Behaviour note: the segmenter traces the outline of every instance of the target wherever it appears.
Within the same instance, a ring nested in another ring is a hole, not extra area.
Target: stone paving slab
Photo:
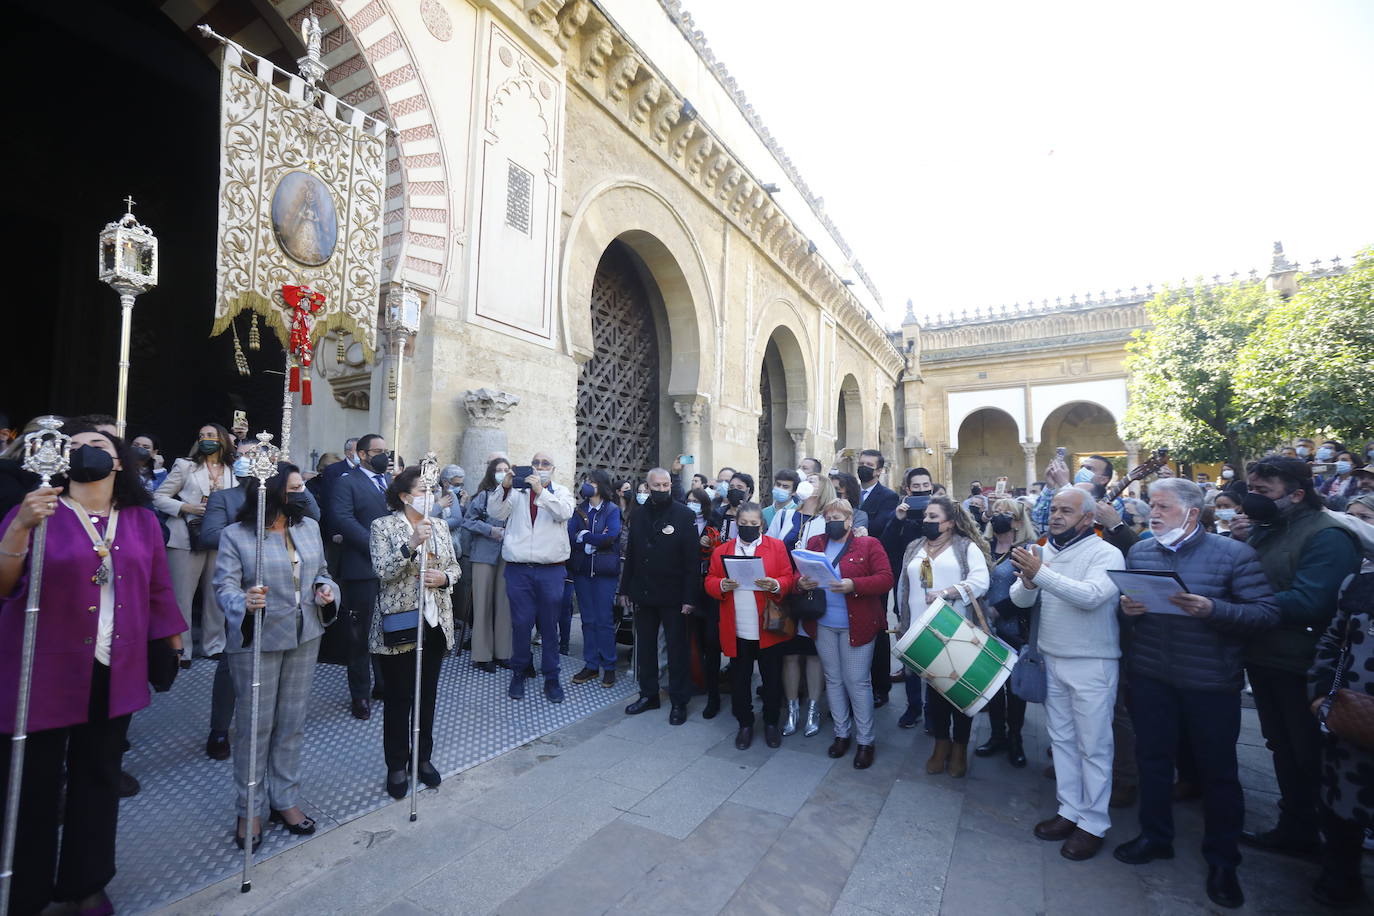
[[[684,840],[754,772],[755,768],[702,755],[628,811],[620,819]]]
[[[815,757],[787,749],[778,749],[729,797],[730,801],[789,817],[795,816],[835,762],[826,757]]]

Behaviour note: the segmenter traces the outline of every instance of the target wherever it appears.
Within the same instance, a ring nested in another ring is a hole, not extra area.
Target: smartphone
[[[994,493],[994,498],[1001,498],[1007,495],[1008,478],[1004,476],[997,478]]]
[[[236,429],[245,429],[249,426],[245,410],[235,410],[233,416],[233,427]]]
[[[678,462],[683,465],[693,465],[695,462],[695,457],[692,455],[678,455]]]
[[[533,475],[534,471],[532,466],[519,466],[512,469],[513,484],[513,488],[522,490],[529,489],[529,485],[526,481],[528,477]]]
[[[1056,458],[1061,462],[1065,460],[1067,453],[1066,447],[1061,446],[1056,448]]]

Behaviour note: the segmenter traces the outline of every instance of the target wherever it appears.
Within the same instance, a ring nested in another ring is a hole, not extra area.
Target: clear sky
[[[896,325],[910,297],[918,314],[1080,294],[1267,267],[1273,240],[1300,263],[1351,256],[1374,238],[1374,0],[1167,0],[1146,4],[1109,1],[952,2],[938,0],[683,0],[695,21],[864,263],[884,299],[888,323]]]

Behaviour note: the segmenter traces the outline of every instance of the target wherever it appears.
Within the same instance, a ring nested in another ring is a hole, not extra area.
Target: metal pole
[[[426,622],[425,615],[425,576],[427,569],[427,561],[433,537],[431,532],[431,539],[420,547],[418,593],[419,619],[417,623],[417,639],[415,657],[414,701],[412,707],[410,822],[418,820],[418,773],[420,736],[423,648]],[[429,452],[421,462],[420,481],[425,490],[422,507],[422,521],[429,520],[433,488],[437,480],[439,470],[435,453]]]
[[[395,359],[395,375],[396,379],[394,405],[393,428],[391,443],[393,454],[393,468],[399,470],[398,460],[401,454],[400,440],[403,387],[403,360],[407,336],[405,331],[393,328],[391,332],[397,336],[397,347]]]
[[[132,314],[136,296],[123,291],[120,295],[122,316],[118,387],[116,410],[116,426],[118,435],[123,439],[126,435],[126,415],[128,386],[130,363],[130,350]]]
[[[254,851],[254,836],[253,823],[256,813],[255,795],[259,775],[257,769],[258,727],[260,710],[261,661],[264,608],[250,612],[254,615],[251,690],[251,729],[249,739],[249,759],[247,784],[243,875],[240,889],[243,894],[251,891],[251,873]],[[263,431],[257,435],[259,444],[250,448],[246,454],[250,462],[252,473],[258,482],[255,551],[255,587],[263,586],[263,557],[265,537],[266,481],[277,474],[277,462],[281,454],[279,450],[269,445],[271,435]]]
[[[30,579],[24,620],[20,675],[6,797],[3,843],[0,847],[0,916],[8,913],[26,747],[27,729],[48,519],[43,518],[34,533],[31,550]],[[26,436],[26,458],[23,465],[26,470],[40,475],[42,487],[50,487],[50,477],[67,471],[70,440],[58,431],[63,422],[54,417],[44,417],[39,420],[41,429]]]
[[[282,410],[280,460],[289,461],[290,446],[294,400],[290,387],[290,379],[293,360],[293,356],[288,348],[285,357],[285,370],[283,376],[283,406]]]

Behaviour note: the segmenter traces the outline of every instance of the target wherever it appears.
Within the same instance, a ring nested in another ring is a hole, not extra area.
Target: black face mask
[[[149,458],[151,453],[149,449],[141,446],[132,446],[131,450],[135,457],[141,460],[145,460]]]
[[[745,526],[737,526],[738,538],[746,543],[752,543],[758,540],[761,534],[761,527],[756,525],[749,525]]]
[[[737,507],[743,502],[746,494],[740,490],[731,488],[727,494],[727,500],[731,506]]]
[[[860,465],[857,469],[857,477],[861,482],[866,484],[872,481],[876,476],[876,470],[866,465]]]
[[[991,520],[991,526],[994,533],[1003,534],[1012,530],[1013,524],[1013,520],[1012,516],[1006,515],[994,515]]]
[[[104,451],[91,445],[84,445],[70,453],[70,465],[67,476],[71,482],[91,483],[106,479],[114,470],[114,458]]]
[[[1256,492],[1247,492],[1242,500],[1242,512],[1255,523],[1266,524],[1276,520],[1279,514],[1277,503],[1273,500]]]
[[[1069,545],[1080,538],[1088,534],[1092,531],[1091,527],[1084,531],[1076,529],[1070,529],[1058,535],[1051,534],[1049,540],[1057,549],[1061,549]]]
[[[667,506],[671,499],[671,495],[670,491],[656,490],[650,490],[649,495],[648,503],[655,507],[662,507]]]
[[[971,486],[971,496],[979,496],[982,492],[982,488],[979,486]]]
[[[827,537],[833,541],[840,541],[846,536],[848,529],[844,520],[832,520],[826,522],[825,529]]]
[[[368,458],[368,466],[378,475],[383,475],[387,473],[389,465],[389,460],[387,454],[383,453]]]
[[[282,511],[284,516],[290,521],[298,521],[306,515],[307,505],[307,494],[303,492],[287,492],[286,501]]]
[[[932,541],[938,539],[941,535],[941,522],[928,522],[923,522],[922,529],[922,533],[925,538]]]

